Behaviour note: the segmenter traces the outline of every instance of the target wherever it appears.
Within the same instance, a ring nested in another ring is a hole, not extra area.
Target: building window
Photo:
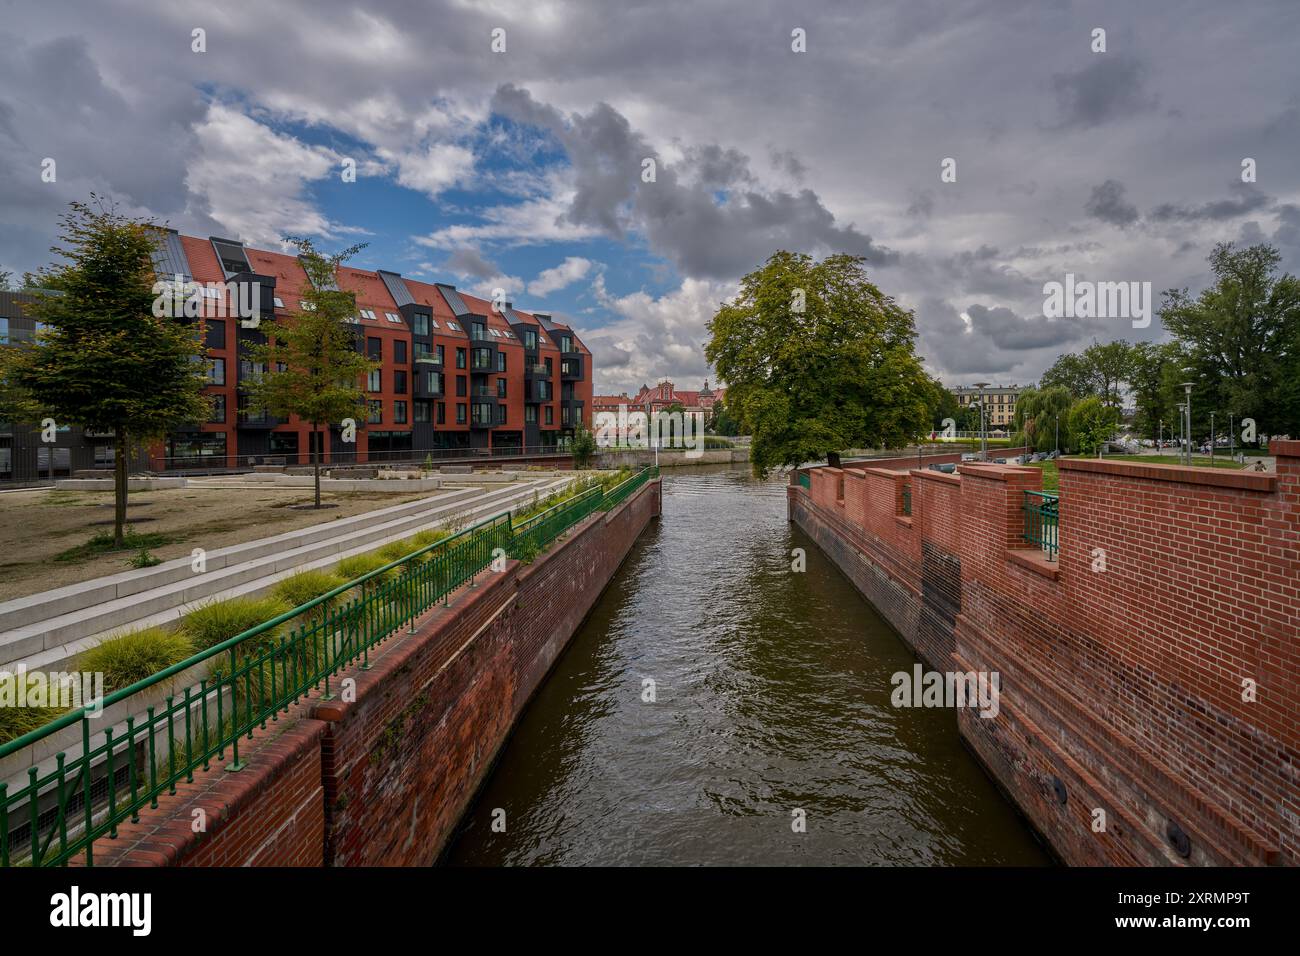
[[[496,406],[497,410],[497,424],[507,424],[507,406],[503,404],[499,404]]]
[[[462,369],[466,368],[466,350],[463,348],[457,348],[456,361],[456,366],[458,369]]]
[[[432,394],[441,394],[443,391],[443,378],[442,373],[436,372],[427,372],[426,391]]]
[[[461,331],[460,326],[456,322],[452,321],[447,321],[447,325],[450,330],[455,331]]]
[[[407,391],[407,373],[403,370],[394,370],[394,391],[398,394],[405,394]]]
[[[497,351],[497,371],[503,373],[507,371],[507,355],[501,351]]]
[[[531,329],[524,330],[523,343],[526,350],[536,350],[538,344],[536,331]]]
[[[407,401],[398,400],[394,402],[394,418],[393,420],[395,424],[405,424],[407,421]]]
[[[414,344],[415,357],[417,361],[431,357],[431,350],[429,344],[421,341],[415,341]]]
[[[545,408],[544,420],[546,425],[554,425],[553,416],[553,406],[547,405]]]
[[[207,363],[207,385],[213,385],[220,386],[225,384],[225,358],[210,358]]]
[[[429,325],[430,318],[429,314],[417,313],[414,316],[413,332],[417,335],[426,336],[430,334]]]
[[[504,377],[497,380],[497,395],[499,398],[503,398],[507,397],[506,391],[507,387],[507,381]]]
[[[467,397],[467,380],[465,376],[457,376],[456,391],[456,395],[459,397]]]
[[[380,424],[383,420],[382,413],[383,401],[373,400],[367,401],[368,409],[368,424]]]
[[[367,356],[373,360],[382,360],[382,340],[376,337],[367,337]]]
[[[205,332],[205,344],[208,349],[224,349],[226,346],[226,323],[223,321],[207,320]]]
[[[562,405],[562,425],[566,426],[571,424],[571,406],[567,405]]]
[[[531,424],[536,424],[537,420],[537,406],[529,404],[525,406],[525,422]]]
[[[546,369],[546,373],[547,377],[551,377],[553,373],[552,359],[548,357],[544,360],[544,364]]]
[[[472,351],[472,369],[476,371],[490,370],[492,367],[492,350],[488,348],[474,348]]]
[[[437,360],[440,365],[444,364],[445,360],[445,346],[439,343],[436,347]]]
[[[388,321],[392,323],[399,324],[402,322],[400,315],[390,312],[385,312],[385,315]]]
[[[208,396],[211,402],[208,422],[216,424],[225,423],[226,419],[226,395],[219,393],[215,393]]]
[[[414,423],[427,423],[431,422],[432,403],[427,400],[416,399],[414,402]]]
[[[559,340],[560,352],[573,352],[571,337],[567,335],[562,335]]]
[[[359,310],[361,318],[371,320],[377,320],[376,313],[370,309],[361,309]]]
[[[381,391],[381,382],[380,378],[381,374],[380,370],[370,370],[368,373],[367,390],[371,392],[377,392]]]
[[[436,417],[436,424],[440,425],[445,424],[446,418],[445,410],[446,406],[445,402],[437,402]]]
[[[405,340],[397,340],[393,343],[394,347],[394,362],[397,364],[405,364],[407,360],[407,344]]]
[[[466,403],[457,403],[456,410],[457,408],[456,421],[457,424],[465,424],[467,420],[466,415]]]

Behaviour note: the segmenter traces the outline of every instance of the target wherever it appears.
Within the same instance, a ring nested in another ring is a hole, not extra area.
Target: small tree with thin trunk
[[[206,420],[210,409],[202,391],[205,384],[202,343],[197,323],[156,310],[154,253],[162,235],[157,224],[120,215],[112,204],[92,195],[91,203],[73,202],[62,218],[61,245],[50,250],[66,260],[31,277],[40,288],[25,311],[45,326],[33,345],[5,350],[5,374],[23,396],[28,411],[64,424],[113,434],[115,457],[114,546],[123,546],[127,499],[127,467],[131,444],[159,440],[175,428]]]
[[[349,418],[362,420],[366,409],[363,379],[380,364],[370,360],[359,350],[355,293],[340,290],[337,283],[337,266],[365,247],[359,244],[329,257],[318,252],[310,239],[289,237],[284,240],[297,248],[310,285],[302,290],[303,307],[286,321],[264,321],[259,329],[266,334],[266,343],[242,343],[243,352],[253,361],[263,363],[265,370],[260,379],[241,383],[247,390],[249,407],[280,416],[294,415],[312,425],[313,445],[314,507],[321,508],[320,471],[323,427]]]

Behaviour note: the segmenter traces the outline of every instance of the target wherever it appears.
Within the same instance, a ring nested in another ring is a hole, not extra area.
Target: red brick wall
[[[436,860],[517,719],[647,524],[660,512],[660,483],[652,482],[610,513],[593,514],[527,567],[511,560],[503,572],[489,571],[417,622],[416,632],[392,636],[370,654],[370,669],[355,668],[332,680],[333,701],[306,700],[240,746],[247,767],[235,774],[215,766],[141,814],[141,823],[123,825],[116,840],[100,839],[95,846],[95,865],[429,865]],[[195,808],[207,814],[206,832],[196,834],[191,827]]]
[[[1300,862],[1300,442],[1279,442],[1277,475],[1069,460],[1061,464],[1060,561],[1052,562],[1021,539],[1023,490],[1039,487],[1039,471],[1011,466],[963,464],[959,478],[913,471],[911,536],[887,534],[893,510],[879,480],[867,476],[843,507],[827,504],[827,480],[813,478],[810,492],[791,486],[791,511],[927,662],[938,668],[998,672],[1002,684],[997,718],[958,710],[960,731],[997,780],[1066,862],[1085,864]],[[945,642],[946,597],[957,606],[949,644]],[[1257,700],[1242,701],[1243,677],[1257,682]],[[1170,833],[1187,835],[1191,853],[1179,856]],[[1094,829],[1098,809],[1105,812],[1105,830]]]

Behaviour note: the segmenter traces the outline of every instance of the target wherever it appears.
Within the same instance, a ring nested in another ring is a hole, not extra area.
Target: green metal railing
[[[416,618],[486,570],[499,554],[530,558],[591,513],[610,510],[659,474],[657,468],[646,468],[608,491],[594,487],[516,525],[510,514],[501,514],[418,550],[104,698],[103,712],[194,668],[206,665],[206,675],[192,684],[147,706],[119,708],[131,715],[104,730],[92,730],[92,720],[103,719],[88,706],[75,709],[48,724],[0,746],[0,760],[32,747],[65,729],[79,725],[81,740],[27,771],[27,780],[10,792],[8,783],[0,782],[0,866],[60,866],[81,851],[93,866],[93,843],[102,836],[115,837],[122,821],[138,822],[141,809],[157,807],[160,795],[175,794],[178,782],[193,782],[195,771],[222,762],[228,772],[243,769],[239,745],[313,690],[321,690],[321,701],[334,699],[330,678],[357,661],[369,668],[369,651],[404,625],[414,631]]]
[[[1025,491],[1022,509],[1024,516],[1024,539],[1047,552],[1049,560],[1054,560],[1058,552],[1059,495],[1051,492]]]
[[[912,513],[912,489],[910,484],[903,484],[902,489],[902,514],[909,517]]]

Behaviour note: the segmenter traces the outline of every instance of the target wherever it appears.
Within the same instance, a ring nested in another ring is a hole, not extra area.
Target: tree
[[[1093,380],[1103,403],[1119,408],[1122,404],[1121,395],[1124,385],[1128,383],[1131,377],[1134,359],[1131,346],[1123,339],[1102,344],[1095,342],[1084,351],[1082,358],[1085,366],[1091,370]]]
[[[1133,364],[1130,382],[1134,397],[1135,407],[1134,427],[1138,434],[1146,438],[1157,439],[1175,432],[1178,412],[1174,406],[1177,400],[1172,397],[1169,387],[1171,379],[1181,380],[1184,361],[1175,343],[1139,343],[1133,346]]]
[[[91,203],[73,202],[62,218],[61,246],[51,248],[65,263],[44,269],[31,279],[41,287],[25,310],[46,327],[32,346],[7,350],[8,373],[33,407],[57,422],[113,434],[115,458],[114,545],[122,547],[127,500],[127,465],[131,443],[159,440],[175,428],[208,418],[209,407],[204,395],[203,345],[195,322],[155,312],[155,271],[152,257],[162,234],[153,221],[128,218],[92,194]]]
[[[1236,250],[1230,242],[1215,246],[1208,259],[1216,281],[1193,300],[1186,290],[1166,290],[1159,314],[1164,325],[1175,337],[1190,373],[1187,380],[1196,382],[1193,394],[1194,431],[1199,432],[1211,412],[1255,419],[1260,433],[1279,434],[1300,431],[1300,412],[1295,403],[1295,375],[1300,369],[1295,343],[1300,340],[1300,280],[1289,273],[1277,275],[1280,257],[1276,248],[1261,244]]]
[[[830,452],[855,447],[900,447],[929,429],[929,382],[914,352],[915,329],[912,316],[868,280],[861,257],[838,254],[817,262],[807,255],[778,251],[761,267],[744,277],[734,302],[722,304],[709,323],[710,338],[705,350],[707,359],[728,384],[728,406],[752,434],[751,463],[755,475],[823,458]]]
[[[579,421],[575,429],[572,441],[571,448],[575,468],[582,469],[587,467],[596,454],[597,446],[594,433],[586,426],[585,422]]]
[[[729,412],[725,403],[725,399],[718,399],[711,408],[708,429],[718,436],[735,436],[739,434],[739,425]]]
[[[1017,398],[1015,416],[1016,437],[1013,444],[1023,444],[1039,452],[1072,447],[1069,417],[1072,399],[1068,391],[1060,386],[1043,389],[1025,389]]]
[[[263,375],[240,383],[247,388],[249,407],[279,416],[294,415],[312,425],[313,445],[314,507],[320,508],[320,461],[323,442],[321,427],[348,418],[363,418],[366,408],[362,383],[367,374],[380,366],[360,352],[355,294],[338,288],[337,271],[339,264],[357,253],[365,245],[354,246],[330,257],[318,252],[310,239],[287,237],[285,241],[297,247],[309,284],[302,292],[303,308],[286,321],[263,321],[260,327],[267,341],[240,343],[251,361],[263,364]]]
[[[940,380],[931,378],[928,383],[930,389],[929,410],[932,430],[939,433],[943,432],[945,420],[952,419],[956,423],[961,410],[956,397]]]
[[[1075,399],[1098,393],[1099,387],[1096,370],[1079,354],[1067,353],[1059,356],[1055,363],[1041,376],[1038,384],[1041,389],[1045,389],[1058,387],[1063,388]]]
[[[12,291],[12,274],[10,271],[0,268],[0,291]]]
[[[1070,430],[1080,452],[1086,455],[1094,454],[1101,444],[1110,438],[1118,421],[1117,409],[1104,403],[1095,395],[1078,400],[1070,407],[1069,414]]]

